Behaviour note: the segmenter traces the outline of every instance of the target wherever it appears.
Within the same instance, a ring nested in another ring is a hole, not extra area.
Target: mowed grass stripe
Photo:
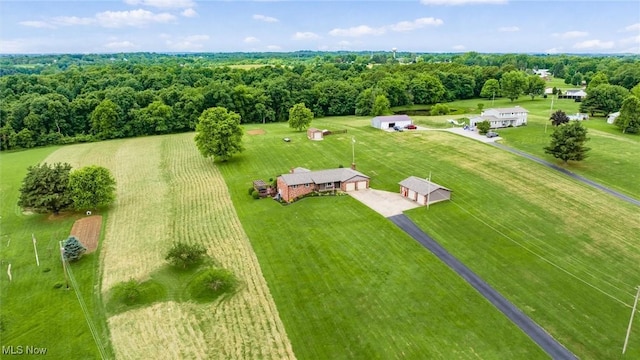
[[[233,270],[243,283],[241,290],[229,300],[212,304],[165,302],[115,315],[109,318],[112,339],[118,358],[248,358],[279,359],[294,358],[289,341],[249,243],[236,216],[224,183],[212,162],[201,157],[193,142],[193,133],[173,136],[140,138],[71,146],[51,159],[70,162],[76,166],[95,164],[110,167],[118,183],[116,204],[111,209],[103,248],[104,264],[103,291],[107,291],[115,283],[133,278],[145,280],[165,264],[163,257],[172,242],[177,240],[202,243],[216,259],[219,265]]]
[[[215,348],[219,350],[226,349],[228,355],[241,358],[249,357],[268,358],[289,358],[293,356],[284,328],[280,321],[253,250],[236,215],[223,179],[210,159],[205,159],[196,151],[192,133],[173,136],[167,143],[165,151],[168,162],[168,172],[171,185],[175,215],[174,237],[203,244],[221,267],[233,270],[243,283],[241,291],[228,300],[216,305],[218,310],[205,317],[201,327],[205,333],[215,337]],[[217,328],[225,326],[234,326],[224,332]]]
[[[365,358],[381,359],[402,357],[411,358],[545,358],[544,353],[520,331],[438,260],[386,219],[347,196],[312,198],[284,207],[270,200],[252,200],[245,190],[255,178],[267,179],[296,166],[317,169],[349,164],[351,160],[351,134],[331,136],[320,142],[308,142],[304,133],[292,132],[279,126],[269,126],[265,135],[247,136],[245,153],[220,166],[231,192],[239,215],[256,251],[290,337],[298,358]],[[375,144],[374,133],[357,132],[357,141],[360,146]],[[360,169],[373,166],[372,156],[362,156],[360,161],[356,160]],[[282,143],[284,133],[293,139],[291,143]]]

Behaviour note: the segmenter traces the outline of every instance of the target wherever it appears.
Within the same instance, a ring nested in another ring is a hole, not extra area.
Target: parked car
[[[393,127],[394,130],[400,132],[404,131],[403,130],[403,128],[397,125]]]
[[[498,137],[499,135],[498,133],[493,131],[488,131],[490,132],[487,132],[486,136],[489,138]]]
[[[410,130],[414,130],[417,129],[417,126],[413,124],[408,124],[410,125],[406,125],[405,128]]]

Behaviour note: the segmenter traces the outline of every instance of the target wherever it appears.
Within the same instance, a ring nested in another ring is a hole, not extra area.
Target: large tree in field
[[[288,123],[290,128],[293,128],[301,131],[309,126],[312,120],[314,115],[311,110],[306,107],[304,103],[298,103],[293,106],[289,111],[289,118]]]
[[[208,157],[213,156],[215,160],[227,161],[236,153],[243,151],[242,142],[243,131],[240,125],[240,117],[237,113],[228,111],[226,108],[218,107],[214,107],[203,111],[196,126],[195,142],[197,147],[203,156]]]
[[[109,170],[105,167],[95,166],[87,166],[71,172],[69,176],[69,185],[74,208],[80,210],[94,209],[110,205],[115,199],[115,181]]]
[[[593,116],[595,112],[600,112],[606,115],[620,110],[623,102],[629,94],[629,91],[624,87],[616,85],[603,84],[591,89],[590,89],[585,98],[580,105],[580,112],[588,112]]]
[[[485,98],[489,98],[500,97],[501,93],[500,92],[500,85],[498,80],[496,79],[489,79],[487,80],[486,80],[481,90],[480,95],[481,97]]]
[[[578,121],[573,121],[557,127],[551,137],[550,145],[544,148],[545,152],[546,153],[550,154],[566,163],[570,160],[576,161],[580,161],[586,158],[586,154],[590,149],[583,144],[590,139],[587,138],[587,129]]]
[[[635,134],[640,133],[640,99],[637,97],[632,95],[627,97],[624,101],[620,110],[620,115],[616,119],[614,124],[621,129],[623,133],[631,133]]]
[[[543,95],[544,93],[546,83],[540,76],[536,75],[530,75],[527,79],[527,83],[524,92],[531,97],[532,100],[537,96]]]
[[[57,215],[61,211],[71,207],[73,203],[69,186],[69,177],[71,169],[71,165],[67,163],[57,163],[52,166],[46,163],[40,164],[28,167],[27,172],[20,189],[20,196],[17,204],[22,208],[38,212],[52,212]]]
[[[390,113],[390,103],[386,96],[381,94],[382,95],[377,95],[374,101],[373,110],[373,115],[377,116],[381,115],[385,115]]]
[[[558,110],[552,114],[550,118],[551,122],[553,126],[558,126],[569,122],[570,120],[569,118],[564,111],[560,110]]]
[[[525,91],[527,84],[527,78],[526,74],[520,71],[511,71],[504,74],[503,75],[500,81],[502,95],[508,97],[512,102],[519,97]]]

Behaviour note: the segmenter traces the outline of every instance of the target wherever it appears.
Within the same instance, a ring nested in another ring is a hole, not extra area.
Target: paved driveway
[[[368,189],[364,190],[352,191],[346,193],[369,207],[375,211],[386,217],[402,214],[403,211],[409,210],[420,206],[419,204],[403,197],[398,193],[372,189]]]
[[[444,130],[446,131],[460,135],[477,140],[483,142],[487,143],[491,143],[501,139],[501,137],[497,136],[499,137],[488,138],[484,135],[480,135],[477,131],[476,129],[475,131],[469,130],[465,130],[462,128],[457,127],[455,128],[449,128]]]

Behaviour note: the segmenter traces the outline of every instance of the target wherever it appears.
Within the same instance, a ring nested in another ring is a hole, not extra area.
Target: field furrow
[[[117,199],[108,216],[106,232],[101,251],[103,264],[102,290],[105,294],[114,284],[131,279],[145,280],[165,264],[163,257],[173,241],[182,241],[204,245],[217,266],[229,269],[240,279],[240,290],[228,299],[211,303],[164,302],[114,315],[108,319],[114,349],[118,358],[129,359],[149,358],[238,359],[256,358],[265,359],[295,359],[292,348],[250,243],[238,219],[223,179],[211,160],[202,158],[195,147],[192,133],[167,137],[153,137],[132,139],[64,147],[47,158],[49,162],[70,162],[74,168],[93,164],[109,167],[117,181]]]

